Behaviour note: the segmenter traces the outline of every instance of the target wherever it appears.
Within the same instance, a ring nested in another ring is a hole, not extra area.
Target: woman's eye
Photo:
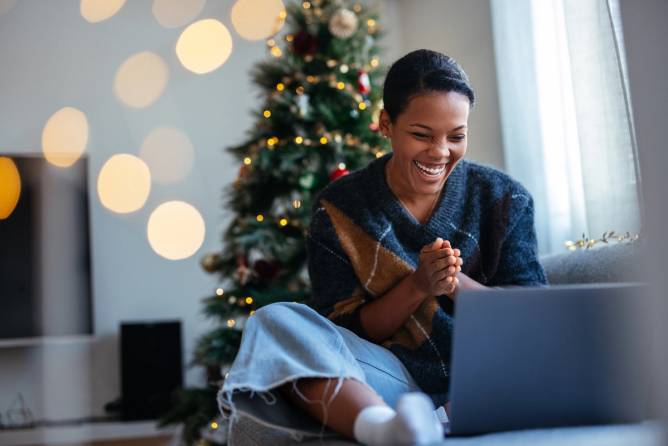
[[[429,135],[424,134],[420,133],[413,133],[411,134],[417,138],[422,139],[428,138]]]
[[[450,137],[450,140],[456,142],[460,142],[464,140],[465,139],[465,135],[458,135]]]

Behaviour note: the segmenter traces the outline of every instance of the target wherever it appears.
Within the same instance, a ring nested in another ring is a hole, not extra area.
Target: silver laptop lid
[[[452,412],[451,429],[453,434],[468,434],[529,428],[633,421],[641,419],[645,412],[644,347],[641,305],[645,292],[642,284],[599,284],[542,288],[514,288],[502,290],[461,292],[456,303],[450,392]]]

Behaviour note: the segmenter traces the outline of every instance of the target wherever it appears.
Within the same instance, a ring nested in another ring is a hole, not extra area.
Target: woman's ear
[[[392,123],[388,113],[383,109],[379,116],[379,127],[381,134],[385,137],[390,137],[392,129]]]

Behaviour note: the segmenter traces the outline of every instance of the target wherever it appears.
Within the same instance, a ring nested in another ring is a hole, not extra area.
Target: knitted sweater
[[[318,312],[362,337],[369,339],[360,321],[360,310],[367,301],[381,297],[418,266],[420,250],[438,237],[449,240],[454,248],[460,249],[463,262],[462,273],[487,286],[521,285],[533,286],[546,284],[546,277],[537,257],[537,246],[533,218],[533,200],[525,188],[501,171],[462,159],[448,177],[442,194],[427,224],[422,224],[411,215],[391,192],[385,177],[385,165],[391,157],[391,153],[373,161],[366,167],[334,181],[321,192],[314,207],[307,243],[309,272],[312,284],[313,298],[311,304]],[[430,395],[436,404],[444,404],[448,398],[454,307],[448,296],[429,296],[398,331],[382,344],[400,359],[421,389]]]

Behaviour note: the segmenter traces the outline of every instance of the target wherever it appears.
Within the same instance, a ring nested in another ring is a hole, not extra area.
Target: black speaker
[[[122,323],[120,332],[121,354],[121,419],[127,421],[153,419],[159,418],[169,409],[173,391],[182,386],[182,359],[181,326],[179,320],[149,323]]]

